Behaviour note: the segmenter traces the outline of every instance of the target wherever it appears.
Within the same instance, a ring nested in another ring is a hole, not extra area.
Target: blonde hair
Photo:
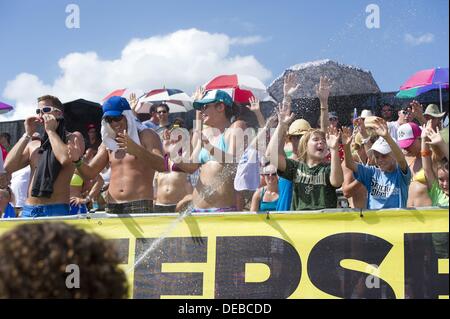
[[[300,140],[298,147],[297,154],[299,161],[306,162],[307,158],[307,145],[311,137],[315,135],[321,135],[319,136],[325,139],[325,133],[319,129],[311,129],[306,133],[304,134]]]

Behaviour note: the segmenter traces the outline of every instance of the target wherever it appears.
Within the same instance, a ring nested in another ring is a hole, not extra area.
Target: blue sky
[[[215,60],[218,67],[227,63],[227,67],[219,71],[248,70],[261,78],[267,86],[287,68],[295,64],[327,58],[370,70],[382,91],[395,91],[414,71],[437,66],[448,67],[449,53],[449,4],[448,0],[414,1],[410,0],[382,1],[343,0],[339,1],[306,1],[294,0],[260,1],[241,0],[217,1],[192,0],[178,1],[146,1],[134,0],[122,1],[88,0],[58,1],[50,0],[28,1],[12,1],[0,0],[0,37],[2,45],[0,52],[0,100],[24,108],[43,90],[50,89],[58,96],[57,89],[69,90],[71,83],[77,83],[75,92],[82,94],[104,78],[109,77],[108,84],[98,89],[93,96],[97,96],[109,88],[119,88],[124,83],[111,81],[111,75],[103,75],[98,72],[110,72],[112,67],[98,68],[90,65],[121,59],[122,52],[132,39],[153,39],[156,43],[164,37],[181,30],[194,30],[212,35],[219,34],[226,36],[229,42],[223,49],[226,53]],[[172,69],[163,67],[164,62],[173,65],[172,57],[161,56],[157,66],[153,65],[147,70],[130,70],[130,77],[141,79],[133,82],[134,86],[142,85],[146,79],[137,73],[151,72],[152,79],[160,77],[167,81],[172,79],[163,73],[179,76]],[[70,14],[65,12],[66,6],[72,3],[80,7],[80,29],[68,29],[65,24],[66,17]],[[369,13],[365,12],[366,6],[372,3],[380,7],[380,29],[367,29],[365,22]],[[209,72],[192,79],[184,75],[183,80],[172,82],[188,92],[194,85],[200,85]],[[96,57],[76,65],[80,59],[72,56],[66,62],[65,68],[58,65],[58,61],[74,53],[96,52]],[[204,50],[199,37],[195,37],[193,56],[205,54],[205,59],[209,59],[207,45]],[[186,45],[182,50],[186,51],[185,61],[189,61],[190,46]],[[91,76],[96,80],[83,88],[83,82],[87,82]],[[152,44],[140,43],[139,50]],[[221,54],[213,49],[211,55],[215,57]],[[16,77],[20,74],[27,74],[26,79]],[[126,62],[122,56],[123,65],[137,65]],[[61,92],[62,96],[71,97],[67,92]],[[170,52],[172,43],[165,46]],[[60,84],[55,84],[56,79],[61,79]],[[22,97],[19,90],[32,91],[24,92]],[[149,85],[156,85],[147,79]],[[178,70],[184,72],[182,65]],[[85,69],[77,73],[78,68]]]

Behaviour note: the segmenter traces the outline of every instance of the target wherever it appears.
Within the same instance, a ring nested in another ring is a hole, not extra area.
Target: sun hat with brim
[[[364,119],[364,123],[366,128],[373,128],[375,125],[376,120],[378,119],[383,120],[379,117],[375,116],[369,116]]]
[[[202,99],[198,100],[199,101],[194,101],[193,105],[194,109],[199,110],[205,105],[212,103],[214,103],[221,102],[230,107],[233,105],[233,101],[230,95],[226,92],[222,90],[211,90],[206,92]]]
[[[103,118],[108,117],[117,117],[122,115],[123,111],[130,110],[131,110],[130,106],[128,102],[125,98],[117,96],[112,96],[114,97],[111,97],[104,103],[102,107],[103,111]]]
[[[307,131],[311,129],[310,123],[303,119],[297,119],[289,126],[288,135],[302,135],[306,133]]]
[[[406,149],[410,147],[414,142],[416,139],[420,138],[421,134],[421,129],[416,123],[412,122],[401,125],[398,129],[397,132],[397,136],[398,144],[401,148]]]
[[[380,136],[372,146],[370,150],[373,151],[375,151],[384,155],[391,153],[391,148],[384,138],[381,137]]]
[[[445,114],[445,112],[440,113],[439,111],[439,107],[435,104],[429,104],[426,109],[424,113],[422,114],[427,115],[428,115],[432,117],[439,118],[443,117]]]

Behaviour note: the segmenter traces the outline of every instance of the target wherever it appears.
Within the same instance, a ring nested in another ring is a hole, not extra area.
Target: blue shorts
[[[35,217],[58,216],[65,216],[70,215],[70,208],[69,204],[51,204],[47,205],[24,205],[22,212],[22,217],[31,217],[31,218]]]
[[[77,205],[72,205],[71,203],[70,207],[70,211],[69,215],[84,214],[86,214],[88,212],[87,207],[85,204]]]

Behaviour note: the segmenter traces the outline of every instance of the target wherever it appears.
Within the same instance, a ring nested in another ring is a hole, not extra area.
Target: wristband
[[[23,137],[27,139],[31,139],[33,137],[29,135],[25,132],[22,137]]]
[[[432,152],[429,150],[423,150],[425,151],[421,151],[421,156],[423,157],[427,157],[432,155]]]
[[[73,162],[76,168],[79,168],[83,163],[83,159],[81,158],[78,160]]]

